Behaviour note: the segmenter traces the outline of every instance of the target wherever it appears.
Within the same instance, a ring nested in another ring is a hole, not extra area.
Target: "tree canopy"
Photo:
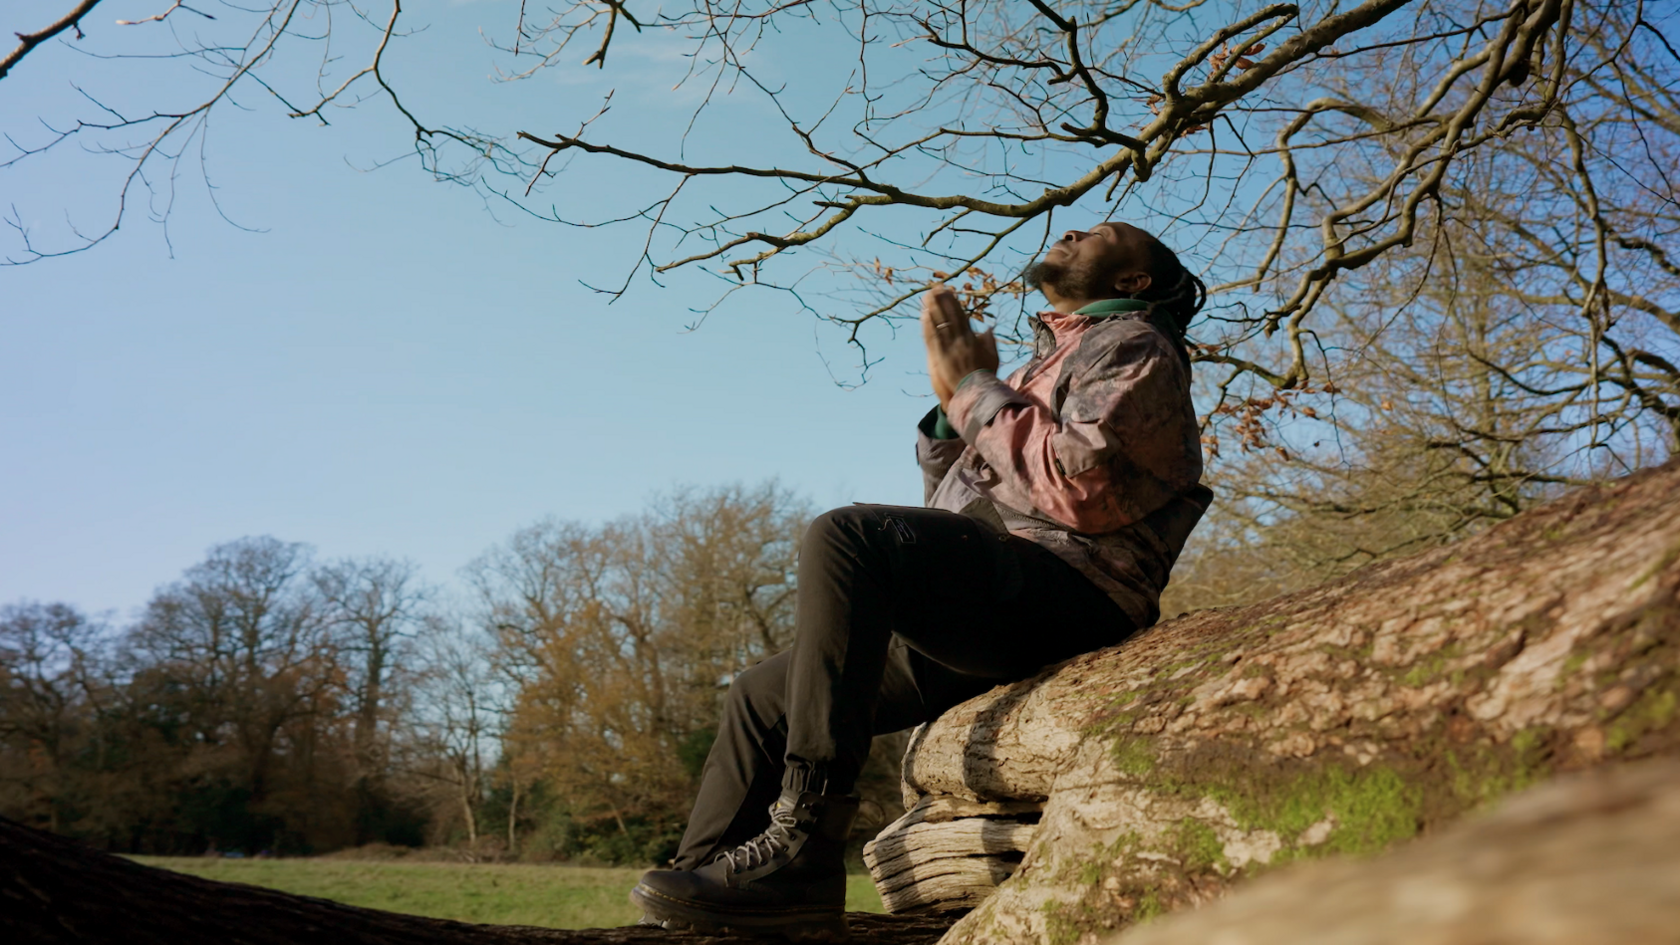
[[[593,94],[546,97],[540,111],[487,121],[413,92],[393,75],[423,18],[394,1],[263,0],[253,6],[168,4],[115,26],[88,24],[115,0],[66,0],[55,18],[31,28],[0,64],[4,91],[41,55],[118,57],[127,76],[190,66],[204,92],[188,104],[147,103],[143,86],[93,88],[36,127],[9,129],[8,167],[81,144],[121,167],[107,224],[48,238],[30,233],[14,210],[7,261],[22,264],[97,246],[144,195],[163,216],[181,166],[219,108],[269,108],[306,124],[335,120],[349,104],[397,115],[430,177],[479,190],[493,206],[567,226],[631,230],[637,246],[617,274],[573,274],[609,296],[684,271],[716,277],[702,313],[746,288],[783,294],[790,309],[830,321],[862,347],[874,326],[907,316],[925,285],[947,279],[1005,340],[1025,340],[1026,292],[1014,275],[1064,229],[1115,216],[1155,229],[1211,287],[1209,307],[1191,330],[1206,444],[1254,523],[1276,514],[1405,515],[1422,541],[1509,516],[1556,490],[1661,461],[1680,437],[1680,254],[1673,173],[1680,151],[1680,60],[1671,5],[1605,0],[1383,0],[1274,3],[1149,0],[825,0],[502,2],[486,8],[486,34],[507,83],[581,71],[625,82],[658,61],[680,65],[669,115]],[[637,182],[585,212],[577,196],[609,166]],[[777,133],[740,134],[728,107],[746,100],[775,115]],[[1355,536],[1322,557],[1358,562],[1388,550]]]

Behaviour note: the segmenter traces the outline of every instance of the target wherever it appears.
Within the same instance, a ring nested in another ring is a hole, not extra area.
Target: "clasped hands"
[[[946,285],[936,283],[923,296],[921,319],[921,327],[928,358],[928,370],[934,391],[942,408],[946,409],[958,383],[974,370],[996,371],[999,366],[999,357],[992,329],[976,334],[954,291]]]

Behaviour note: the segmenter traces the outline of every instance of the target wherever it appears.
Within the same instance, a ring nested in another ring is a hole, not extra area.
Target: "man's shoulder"
[[[1078,361],[1088,363],[1119,357],[1129,360],[1171,355],[1176,361],[1176,347],[1167,334],[1150,321],[1146,311],[1120,313],[1102,319],[1085,331],[1079,340],[1079,347],[1072,357]]]

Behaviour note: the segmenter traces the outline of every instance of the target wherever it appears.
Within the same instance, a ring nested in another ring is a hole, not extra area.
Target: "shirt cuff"
[[[932,438],[940,440],[958,439],[958,434],[941,407],[935,407],[932,428],[929,432]]]
[[[936,405],[916,424],[919,432],[928,438],[935,441],[957,439],[958,434],[954,426],[952,426],[943,408]]]
[[[971,372],[959,383],[949,403],[950,422],[959,431],[962,438],[970,444],[974,443],[980,430],[1005,407],[1013,404],[1030,405],[1028,400],[997,377],[993,371],[981,369]]]

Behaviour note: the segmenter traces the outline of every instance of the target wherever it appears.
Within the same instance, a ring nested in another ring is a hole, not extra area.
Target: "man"
[[[968,698],[1084,652],[1115,644],[1158,619],[1158,598],[1181,548],[1212,495],[1199,482],[1202,466],[1183,332],[1206,297],[1202,286],[1155,237],[1126,223],[1107,223],[1065,234],[1026,275],[1052,306],[1035,320],[1035,356],[1005,382],[996,376],[999,360],[992,333],[975,334],[951,289],[936,285],[923,297],[922,328],[937,406],[920,423],[917,453],[924,475],[927,509],[854,504],[816,518],[801,545],[794,646],[744,672],[734,682],[674,869],[649,871],[630,895],[651,923],[713,931],[725,927],[803,939],[845,938],[843,851],[857,802],[849,795],[874,736],[924,722]]]

